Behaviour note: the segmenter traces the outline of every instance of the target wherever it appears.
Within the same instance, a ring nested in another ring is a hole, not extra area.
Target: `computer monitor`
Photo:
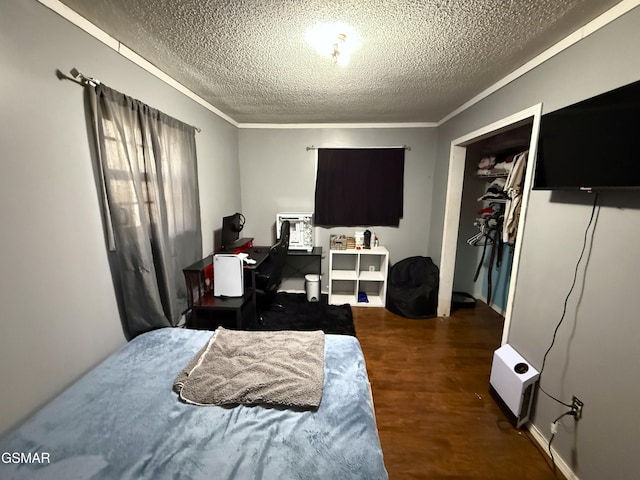
[[[239,239],[239,234],[243,229],[245,221],[245,217],[240,213],[235,213],[235,214],[223,217],[221,240],[221,246],[222,250],[232,250]]]

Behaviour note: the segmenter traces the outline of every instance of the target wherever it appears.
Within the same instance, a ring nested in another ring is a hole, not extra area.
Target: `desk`
[[[305,290],[305,274],[316,274],[321,275],[322,269],[321,263],[323,251],[321,245],[313,248],[311,252],[304,250],[288,250],[285,266],[283,272],[283,281],[280,288],[283,290],[295,291],[296,290]]]
[[[242,329],[254,324],[257,315],[255,299],[254,297],[255,289],[246,289],[242,297],[214,297],[211,291],[202,297],[200,302],[192,307],[191,314],[188,326],[195,329],[213,329],[220,325],[229,328]]]
[[[188,327],[200,328],[205,320],[209,320],[240,329],[254,324],[257,318],[256,301],[256,270],[268,256],[269,247],[251,247],[244,252],[257,262],[250,265],[244,264],[244,273],[245,289],[242,297],[213,297],[213,284],[215,274],[213,270],[213,254],[183,269],[183,273],[186,281],[188,306],[191,311],[191,316]]]

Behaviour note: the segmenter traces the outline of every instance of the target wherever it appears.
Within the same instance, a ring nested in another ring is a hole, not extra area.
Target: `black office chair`
[[[275,302],[277,290],[282,281],[282,276],[286,258],[289,247],[290,229],[290,222],[286,220],[282,222],[280,233],[279,241],[272,246],[269,251],[269,256],[264,261],[256,275],[256,291],[258,298],[259,317],[262,321],[261,312],[267,310],[284,310],[283,306]]]

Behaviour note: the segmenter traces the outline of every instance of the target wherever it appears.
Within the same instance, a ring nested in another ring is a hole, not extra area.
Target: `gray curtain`
[[[117,260],[112,270],[119,297],[125,332],[129,338],[153,329],[176,325],[187,306],[185,281],[182,272],[184,267],[202,258],[202,247],[195,139],[195,129],[119,92],[101,85],[87,85],[94,126],[98,174],[101,191],[107,244]]]

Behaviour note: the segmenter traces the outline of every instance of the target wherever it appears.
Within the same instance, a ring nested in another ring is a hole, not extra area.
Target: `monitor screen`
[[[640,81],[639,81],[580,102],[542,116],[539,136],[534,189],[543,190],[592,190],[614,188],[640,188]]]
[[[239,234],[244,227],[245,219],[243,215],[239,213],[235,213],[235,214],[223,217],[221,240],[221,246],[223,251],[233,247],[234,243],[239,239]]]

